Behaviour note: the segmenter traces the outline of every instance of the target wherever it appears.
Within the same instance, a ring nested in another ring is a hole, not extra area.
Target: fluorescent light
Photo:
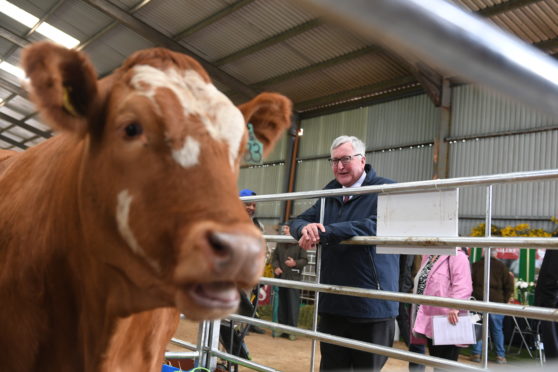
[[[12,4],[5,0],[0,0],[0,12],[8,16],[30,28],[32,28],[39,20],[38,18],[18,7]]]
[[[76,39],[57,28],[45,22],[42,22],[35,31],[55,42],[68,48],[73,48],[80,44],[80,41]],[[5,0],[0,0],[0,13],[4,13],[6,15],[32,29],[39,22],[39,18],[36,17],[22,9],[12,4]]]
[[[73,48],[80,44],[80,41],[58,29],[45,22],[40,25],[35,31],[46,37],[68,48]]]
[[[24,71],[20,68],[7,62],[3,61],[1,62],[0,63],[0,69],[5,71],[21,79],[25,79],[25,75]]]

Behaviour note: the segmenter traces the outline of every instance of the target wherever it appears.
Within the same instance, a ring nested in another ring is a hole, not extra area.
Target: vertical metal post
[[[483,302],[489,302],[490,282],[490,273],[491,247],[484,248],[484,269],[483,292]],[[488,361],[488,342],[489,320],[490,314],[486,311],[483,315],[482,336],[483,345],[482,346],[482,365],[486,370]],[[485,236],[490,238],[491,234],[492,206],[492,185],[488,185],[486,192],[486,205],[485,228]]]
[[[204,321],[199,324],[198,333],[198,340],[197,344],[198,358],[196,358],[195,362],[197,366],[201,366],[206,365],[207,357],[208,356],[207,351],[206,345],[207,341],[207,332],[209,321]]]
[[[316,247],[316,283],[319,284],[320,283],[321,261],[321,247],[319,243]],[[317,331],[318,313],[319,296],[320,292],[316,291],[315,294],[314,306],[313,321],[312,331]],[[314,371],[315,356],[316,348],[316,340],[312,339],[311,355],[310,366],[310,372]],[[323,196],[320,200],[320,214],[319,223],[323,225],[324,221],[325,205],[325,199]]]
[[[434,139],[433,156],[433,179],[440,179],[447,178],[449,174],[449,144],[445,139],[450,135],[451,121],[451,89],[449,79],[444,78],[442,82],[441,97],[441,104],[438,109],[440,113],[439,120],[437,124],[437,131]]]
[[[217,357],[213,355],[210,355],[210,351],[214,350],[218,350],[219,344],[220,320],[219,320],[209,322],[209,325],[207,335],[207,346],[206,363],[206,367],[211,371],[215,371],[217,364]]]

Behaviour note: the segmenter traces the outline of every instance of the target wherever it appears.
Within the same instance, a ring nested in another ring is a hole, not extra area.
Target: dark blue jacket
[[[337,243],[355,236],[376,236],[377,198],[376,192],[362,195],[354,195],[345,205],[340,196],[326,198],[324,221],[326,232],[319,235],[322,246],[321,283],[391,291],[398,292],[399,268],[399,255],[377,255],[375,246],[351,245],[341,245]],[[397,302],[334,294],[320,293],[319,312],[323,313],[356,318],[379,319],[392,318],[398,316],[398,306]],[[320,199],[314,205],[291,222],[291,233],[295,239],[300,239],[302,228],[309,223],[319,222]],[[387,184],[395,182],[389,179],[378,177],[370,165],[366,163],[365,170],[367,174],[362,186]],[[334,189],[343,187],[334,179],[323,189]]]

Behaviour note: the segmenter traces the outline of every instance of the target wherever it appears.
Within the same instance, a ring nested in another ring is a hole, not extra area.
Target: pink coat
[[[456,256],[440,256],[432,268],[429,274],[424,292],[424,295],[457,299],[469,299],[472,293],[472,283],[470,267],[468,256],[460,248]],[[450,309],[440,307],[424,305],[420,305],[414,324],[413,331],[425,335],[429,338],[432,338],[432,316],[441,315],[447,315]],[[421,268],[425,263],[429,256],[423,256]]]

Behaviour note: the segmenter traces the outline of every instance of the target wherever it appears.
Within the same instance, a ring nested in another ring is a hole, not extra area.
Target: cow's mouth
[[[239,303],[239,295],[237,287],[234,282],[226,282],[221,282],[202,283],[191,286],[187,291],[193,302],[202,307],[216,309],[229,309],[236,308]]]

